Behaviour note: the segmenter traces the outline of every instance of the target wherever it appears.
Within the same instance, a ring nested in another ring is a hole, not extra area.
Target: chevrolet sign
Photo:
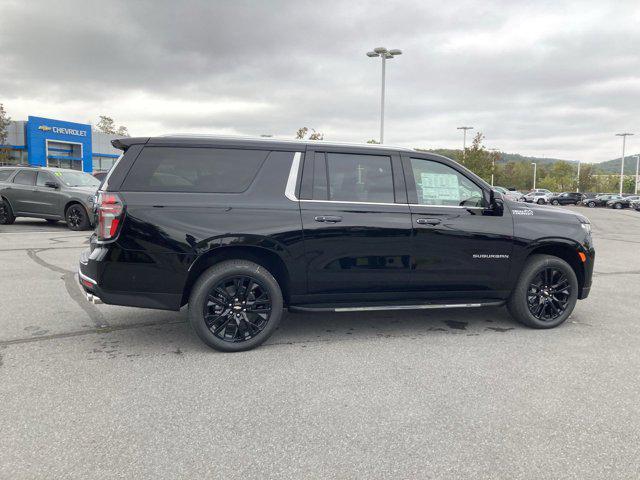
[[[51,127],[44,125],[40,125],[37,129],[44,131],[52,131],[54,133],[79,136],[86,137],[88,132],[76,129],[60,127]]]

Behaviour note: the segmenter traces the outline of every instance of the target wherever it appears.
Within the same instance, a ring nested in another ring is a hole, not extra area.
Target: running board
[[[377,311],[412,310],[435,309],[470,308],[488,307],[493,306],[502,306],[506,303],[503,301],[493,301],[489,302],[473,303],[429,304],[390,305],[360,306],[330,307],[302,306],[289,306],[288,310],[292,312],[354,312]]]

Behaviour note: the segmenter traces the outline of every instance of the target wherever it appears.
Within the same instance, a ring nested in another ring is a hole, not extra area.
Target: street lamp
[[[499,150],[494,148],[487,149],[491,152],[492,162],[491,184],[491,186],[494,186],[494,181],[495,163],[496,157],[498,154]]]
[[[581,162],[579,159],[578,163],[577,176],[577,182],[576,193],[579,193],[580,181],[580,176]]]
[[[534,162],[530,163],[534,166],[533,185],[533,190],[537,189],[536,188],[536,180],[537,168],[537,164]]]
[[[623,188],[624,165],[625,157],[625,151],[626,137],[631,135],[632,137],[633,133],[619,133],[614,135],[619,136],[621,136],[623,141],[622,144],[622,157],[621,164],[620,183],[620,187],[619,192],[622,196]]]
[[[638,193],[639,175],[640,159],[640,155],[636,155],[636,174],[635,191],[636,196]]]
[[[372,58],[376,57],[380,57],[382,61],[382,75],[381,98],[380,137],[380,143],[384,143],[384,117],[385,95],[385,79],[386,61],[402,54],[402,51],[398,49],[393,49],[389,50],[383,47],[379,47],[371,51],[367,52],[367,56]]]
[[[463,164],[465,163],[466,157],[466,136],[467,130],[471,130],[475,127],[469,126],[460,126],[462,127],[457,127],[458,130],[463,130]]]

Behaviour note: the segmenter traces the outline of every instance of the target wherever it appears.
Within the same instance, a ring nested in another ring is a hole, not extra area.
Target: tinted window
[[[0,171],[0,181],[4,181],[8,179],[15,170],[13,169],[3,169],[1,170]]]
[[[328,191],[328,200],[387,203],[394,203],[394,197],[393,180],[390,157],[384,156],[327,153]]]
[[[17,184],[28,185],[34,185],[36,178],[36,171],[22,170],[17,173],[17,174],[14,178],[13,182]]]
[[[240,193],[248,188],[269,152],[256,150],[168,147],[145,147],[136,160],[122,186],[122,190],[139,191],[206,192],[211,193]]]
[[[454,169],[441,163],[429,160],[412,158],[411,163],[417,191],[418,204],[427,205],[458,206],[483,206],[484,202],[482,189],[466,177]]]
[[[52,182],[54,181],[50,174],[46,172],[39,172],[37,176],[37,180],[36,185],[39,186],[45,186],[46,181],[47,182]]]

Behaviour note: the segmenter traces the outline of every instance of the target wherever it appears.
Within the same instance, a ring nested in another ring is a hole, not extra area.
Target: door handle
[[[320,222],[335,223],[343,221],[341,216],[315,216],[314,219],[315,221]]]
[[[441,223],[441,220],[437,218],[418,218],[416,221],[417,224],[425,225],[429,225],[433,226],[437,225]]]

